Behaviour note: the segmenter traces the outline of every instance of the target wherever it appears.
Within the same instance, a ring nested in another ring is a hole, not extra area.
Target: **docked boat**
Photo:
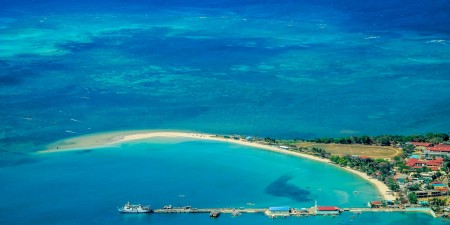
[[[130,204],[128,201],[124,206],[120,208],[118,206],[118,211],[122,213],[148,213],[152,212],[151,208],[148,206],[144,206],[140,204],[136,205]]]
[[[211,213],[210,211],[210,217],[212,218],[216,218],[220,216],[220,212],[216,211],[212,211]]]

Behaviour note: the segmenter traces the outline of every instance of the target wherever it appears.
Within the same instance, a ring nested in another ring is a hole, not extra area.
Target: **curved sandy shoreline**
[[[63,140],[49,145],[47,150],[40,151],[39,153],[45,153],[71,151],[82,150],[112,146],[122,143],[131,141],[147,139],[159,137],[182,138],[191,138],[232,143],[270,151],[285,154],[317,161],[324,163],[329,163],[329,164],[345,170],[358,176],[364,179],[373,185],[380,193],[385,200],[395,200],[395,196],[388,194],[389,188],[379,180],[371,178],[365,173],[348,168],[342,167],[332,164],[330,160],[296,152],[279,148],[275,146],[271,146],[259,143],[220,137],[216,135],[209,134],[188,132],[158,131],[125,131],[123,132],[115,132],[92,135]]]

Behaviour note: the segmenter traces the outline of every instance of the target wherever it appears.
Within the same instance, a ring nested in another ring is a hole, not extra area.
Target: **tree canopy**
[[[444,133],[426,133],[428,134],[412,135],[387,135],[371,136],[365,135],[359,136],[355,136],[336,138],[329,138],[325,137],[312,139],[308,141],[319,143],[324,143],[347,144],[361,144],[370,145],[375,144],[383,146],[387,146],[400,143],[411,142],[430,142],[434,144],[441,143],[449,140],[449,135]]]

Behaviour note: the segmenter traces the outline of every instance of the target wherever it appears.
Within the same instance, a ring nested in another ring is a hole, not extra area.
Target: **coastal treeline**
[[[323,143],[330,144],[328,143],[343,144],[356,144],[373,145],[388,146],[408,142],[427,142],[431,143],[436,144],[444,142],[449,141],[449,135],[444,133],[426,133],[428,134],[412,135],[388,135],[370,136],[366,135],[358,136],[353,136],[337,138],[329,138],[325,137],[319,138],[315,138],[307,141],[318,143]]]
[[[344,156],[332,156],[329,158],[332,162],[344,167],[348,166],[349,167],[365,173],[372,177],[385,182],[391,190],[395,191],[399,190],[399,185],[392,178],[393,172],[392,174],[393,164],[383,159],[362,158],[355,156],[346,155]]]

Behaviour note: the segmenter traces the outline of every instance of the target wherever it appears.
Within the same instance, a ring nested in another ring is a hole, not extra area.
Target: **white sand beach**
[[[159,131],[144,130],[140,131],[130,131],[118,132],[104,133],[77,137],[56,142],[48,146],[47,150],[40,151],[39,153],[45,153],[69,151],[83,150],[103,147],[108,146],[115,146],[121,143],[133,141],[160,137],[179,138],[190,138],[226,142],[237,144],[270,151],[309,159],[329,164],[338,168],[343,169],[360,177],[366,180],[373,185],[380,193],[383,198],[387,200],[395,200],[395,196],[388,193],[390,190],[385,184],[378,180],[371,178],[365,173],[348,168],[342,167],[332,164],[330,160],[283,149],[276,146],[271,146],[259,143],[242,140],[236,140],[232,138],[225,138],[217,135],[211,134],[189,132]]]

